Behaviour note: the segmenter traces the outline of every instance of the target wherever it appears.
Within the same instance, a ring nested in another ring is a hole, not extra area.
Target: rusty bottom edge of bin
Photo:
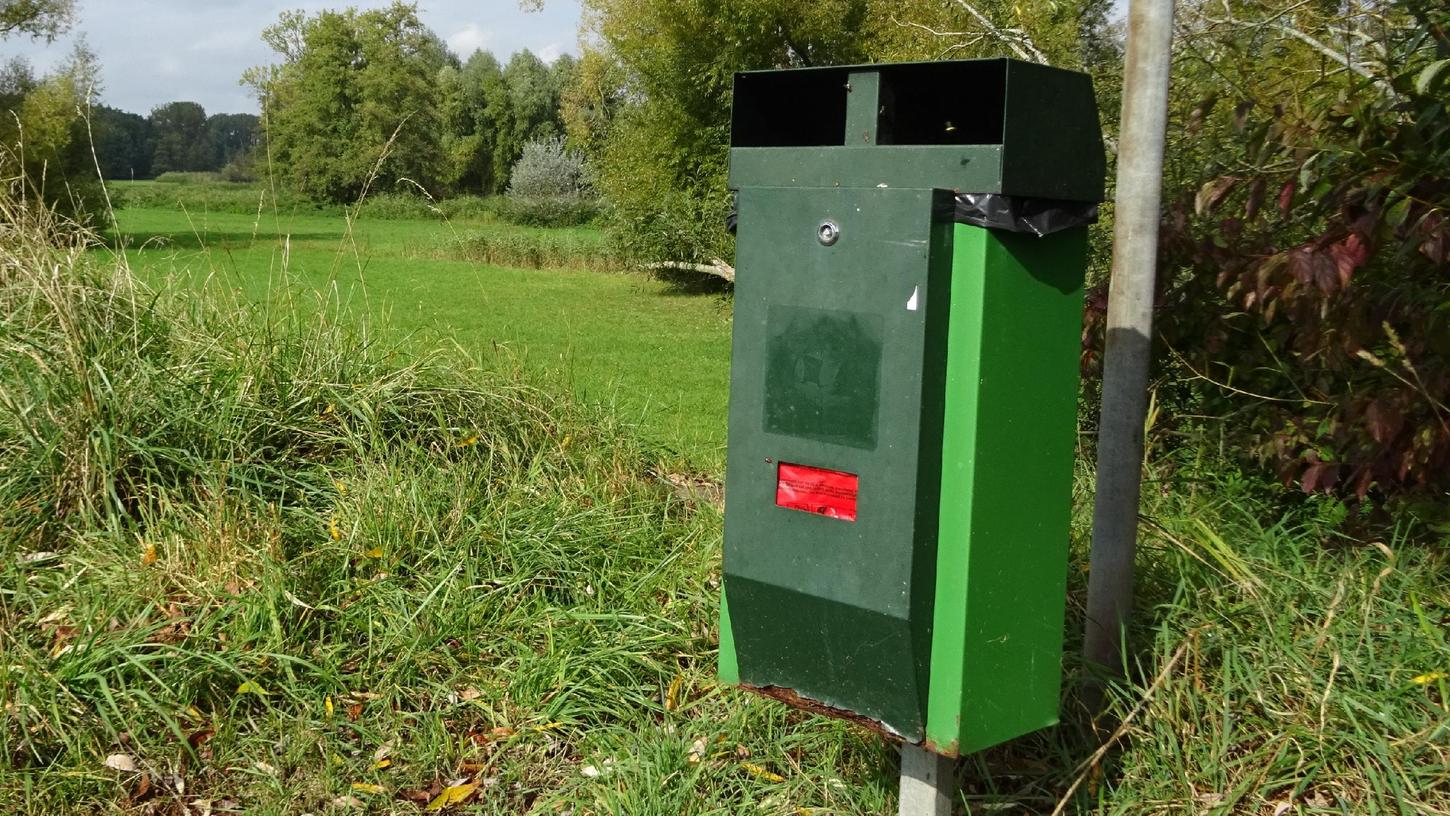
[[[805,696],[792,689],[779,686],[756,686],[748,684],[739,684],[740,688],[783,703],[791,707],[818,714],[848,721],[864,728],[895,742],[907,742],[902,736],[880,722],[869,717],[844,709],[839,708]],[[944,747],[928,739],[918,743],[927,750],[951,758],[959,756],[955,742]]]

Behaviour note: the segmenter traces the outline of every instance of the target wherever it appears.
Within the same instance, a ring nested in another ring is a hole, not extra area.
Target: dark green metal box
[[[1086,227],[1075,226],[1039,236],[964,224],[958,194],[990,194],[1009,207],[1081,209],[1102,197],[1103,155],[1091,86],[1084,75],[1007,59],[742,73],[736,77],[730,185],[738,191],[737,270],[729,431],[720,671],[722,678],[812,710],[850,718],[949,755],[975,750],[1056,721]]]

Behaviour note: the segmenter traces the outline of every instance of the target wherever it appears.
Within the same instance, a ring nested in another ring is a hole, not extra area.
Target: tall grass
[[[142,288],[117,257],[42,213],[0,203],[0,396],[0,801],[6,813],[415,813],[454,784],[470,813],[767,814],[880,814],[894,811],[892,749],[850,725],[803,715],[712,682],[721,513],[703,492],[682,492],[613,420],[533,388],[519,372],[469,370],[446,358],[406,356],[330,301],[306,309],[195,298],[193,289]],[[1450,813],[1449,576],[1445,553],[1398,535],[1364,543],[1344,537],[1341,508],[1317,504],[1274,515],[1261,487],[1209,466],[1177,462],[1149,490],[1130,683],[1114,688],[1111,721],[1098,730],[1078,713],[1071,657],[1064,725],[963,762],[961,805],[973,813]],[[1080,555],[1091,483],[1082,476],[1076,524]],[[1081,608],[1081,555],[1073,567],[1073,609]]]
[[[527,268],[584,269],[596,271],[624,271],[633,266],[612,242],[601,240],[598,235],[574,230],[490,230],[464,233],[439,252],[444,257],[492,265]]]

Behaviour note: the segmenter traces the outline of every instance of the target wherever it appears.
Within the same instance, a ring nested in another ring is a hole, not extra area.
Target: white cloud
[[[563,52],[564,48],[562,44],[558,42],[552,42],[542,47],[536,51],[537,56],[546,63],[551,63],[559,57]]]
[[[493,32],[482,30],[476,23],[469,23],[460,30],[447,37],[446,41],[451,50],[461,57],[466,59],[477,50],[484,49],[493,38]]]

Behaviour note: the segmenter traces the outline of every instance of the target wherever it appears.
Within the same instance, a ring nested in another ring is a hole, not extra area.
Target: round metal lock
[[[828,220],[821,223],[818,229],[818,239],[821,244],[825,246],[830,246],[835,244],[838,240],[840,236],[840,230],[837,224],[832,221]]]

